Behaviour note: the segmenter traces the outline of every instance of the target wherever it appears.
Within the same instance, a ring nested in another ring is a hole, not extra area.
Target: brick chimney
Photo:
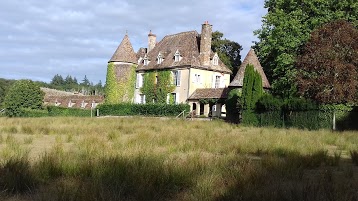
[[[205,66],[209,66],[210,64],[211,43],[212,41],[212,25],[209,24],[208,21],[205,21],[202,25],[201,37],[200,42],[200,58],[201,64]]]
[[[156,43],[156,35],[151,32],[151,29],[148,35],[148,52],[149,52],[155,47]]]

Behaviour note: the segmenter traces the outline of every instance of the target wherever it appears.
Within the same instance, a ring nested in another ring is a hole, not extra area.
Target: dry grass
[[[293,129],[257,128],[242,127],[218,121],[201,122],[197,121],[184,121],[173,119],[140,118],[46,118],[0,118],[0,156],[2,165],[0,171],[10,173],[16,170],[17,165],[21,168],[27,167],[27,161],[31,169],[25,175],[14,182],[10,177],[4,177],[13,187],[9,189],[9,184],[0,183],[0,198],[11,199],[20,195],[25,200],[179,200],[358,200],[358,169],[351,161],[358,148],[358,132],[349,132],[333,133],[327,130],[311,131]],[[31,187],[30,191],[21,185],[21,178]]]

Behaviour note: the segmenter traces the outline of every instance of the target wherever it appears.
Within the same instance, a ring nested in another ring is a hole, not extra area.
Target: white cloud
[[[267,11],[263,8],[265,0],[240,0],[206,1],[202,0],[168,1],[154,0],[150,1],[108,0],[99,1],[89,0],[50,0],[46,1],[32,0],[22,1],[4,0],[0,4],[0,77],[20,79],[25,78],[48,81],[56,74],[61,74],[65,76],[69,74],[74,76],[81,81],[85,75],[94,82],[101,80],[105,83],[106,65],[127,30],[135,50],[147,44],[147,35],[150,29],[157,35],[159,40],[168,34],[192,30],[197,30],[200,34],[201,24],[207,20],[213,25],[213,29],[224,33],[224,37],[239,42],[244,48],[240,56],[244,57],[252,44],[252,41],[257,39],[253,36],[253,31],[261,27],[261,18]]]

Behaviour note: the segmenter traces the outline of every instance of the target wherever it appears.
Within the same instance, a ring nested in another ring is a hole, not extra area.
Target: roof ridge
[[[199,33],[195,30],[191,30],[193,31],[188,31],[177,33],[164,36],[162,40],[167,37],[172,37],[173,36],[185,34],[192,33],[197,33],[197,34]]]

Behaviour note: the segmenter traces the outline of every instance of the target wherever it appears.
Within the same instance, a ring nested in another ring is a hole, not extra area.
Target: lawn
[[[186,121],[175,119],[147,118],[0,118],[0,200],[146,200],[299,200],[358,200],[358,132],[333,132],[326,130],[312,131],[293,129],[259,128],[237,126],[220,121]]]

